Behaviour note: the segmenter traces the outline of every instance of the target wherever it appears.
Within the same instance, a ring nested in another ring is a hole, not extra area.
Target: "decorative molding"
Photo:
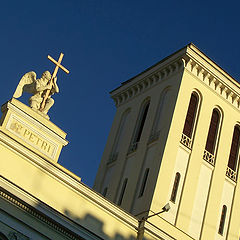
[[[153,236],[155,237],[153,238],[157,237],[157,239],[164,240],[176,240],[176,238],[174,238],[167,233],[162,230],[150,222],[148,221],[146,221],[144,226],[145,230],[146,231]]]
[[[189,55],[185,55],[184,58],[185,66],[184,66],[187,71],[188,71],[204,83],[222,97],[235,107],[235,108],[240,109],[240,88],[238,92],[232,88],[234,87],[229,86],[225,81],[205,67],[204,65],[196,60],[191,56]]]
[[[51,162],[39,156],[35,153],[25,147],[24,147],[19,143],[14,140],[13,140],[6,135],[0,131],[0,144],[1,144],[18,155],[19,155],[25,160],[29,162],[42,170],[48,174],[50,174],[60,180],[68,183],[75,182],[79,183],[81,180],[81,178],[68,171],[67,171],[60,165],[51,161]]]
[[[46,156],[53,160],[55,160],[56,155],[59,147],[59,144],[57,144],[45,135],[40,132],[38,128],[34,128],[26,122],[22,120],[16,115],[12,113],[11,113],[6,125],[6,129],[19,138],[39,151]]]
[[[160,131],[160,130],[156,131],[153,131],[150,136],[148,140],[148,144],[152,143],[153,142],[158,140],[159,139]]]
[[[110,201],[103,197],[98,193],[93,190],[82,183],[77,179],[68,175],[63,171],[44,159],[39,157],[22,147],[22,149],[16,142],[12,140],[10,147],[5,143],[11,142],[11,140],[6,136],[3,142],[3,136],[0,131],[0,144],[3,144],[11,150],[16,152],[19,154],[15,149],[19,149],[22,157],[26,160],[32,163],[45,172],[50,175],[55,179],[68,187],[84,198],[103,209],[107,210],[111,214],[115,217],[127,224],[131,227],[135,229],[137,225],[137,219],[136,219],[126,212],[118,207],[118,206],[110,202]]]
[[[130,99],[134,97],[147,90],[153,86],[159,83],[164,81],[172,75],[176,73],[180,70],[181,70],[184,65],[184,59],[180,58],[181,59],[177,59],[173,62],[150,74],[139,81],[135,84],[117,94],[112,96],[113,99],[117,107],[125,102]]]
[[[192,139],[187,136],[186,135],[182,133],[182,136],[180,142],[189,149],[191,150],[192,146]]]
[[[125,82],[122,86],[118,88],[116,92],[112,91],[112,97],[117,107],[121,105],[130,99],[136,96],[154,86],[168,79],[172,75],[180,71],[186,70],[192,74],[197,78],[204,83],[236,108],[240,110],[240,85],[229,75],[225,72],[216,64],[210,60],[207,56],[203,54],[198,51],[194,50],[190,47],[185,50],[180,56],[176,52],[176,57],[172,56],[170,62],[169,59],[164,60],[159,64],[159,69],[155,70],[154,73],[152,67],[142,73],[144,77],[136,82],[133,80],[140,78],[141,74],[138,75],[130,80]],[[128,83],[130,87],[126,87]],[[165,62],[165,66],[160,66],[164,64]],[[131,86],[129,83],[133,82]],[[121,88],[124,86],[125,88]]]
[[[204,150],[204,152],[203,159],[207,162],[211,164],[213,167],[215,164],[215,156],[206,150]]]
[[[135,143],[131,143],[128,150],[128,154],[135,152],[137,150],[139,142],[133,142]]]
[[[14,231],[13,231],[8,234],[9,240],[25,240],[29,239],[30,240],[30,238],[26,237],[21,234],[18,233]]]
[[[235,182],[237,181],[237,172],[228,167],[227,166],[226,172],[226,176]]]
[[[1,186],[0,188],[0,197],[1,197],[7,201],[21,209],[29,214],[33,217],[37,219],[41,222],[48,225],[49,227],[62,234],[66,236],[70,239],[77,240],[84,240],[84,238],[74,233],[65,227],[61,225],[54,220],[50,218],[36,209],[26,203],[20,199],[8,192],[4,189]]]
[[[51,130],[49,129],[41,123],[36,120],[27,114],[17,107],[12,104],[13,103],[8,102],[6,107],[10,109],[11,110],[16,113],[24,119],[25,119],[29,122],[36,126],[39,130],[40,129],[48,135],[55,139],[59,142],[64,146],[66,146],[68,143],[68,141],[57,134]]]
[[[118,157],[119,153],[117,152],[113,153],[111,153],[108,160],[107,164],[110,164],[116,161]]]

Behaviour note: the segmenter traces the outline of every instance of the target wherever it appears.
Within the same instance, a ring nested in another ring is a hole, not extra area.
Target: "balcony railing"
[[[187,136],[184,134],[182,134],[181,141],[180,142],[185,146],[190,149],[191,149],[192,145],[192,139]]]
[[[157,140],[158,140],[160,133],[160,131],[156,131],[158,132],[152,132],[149,138],[148,143],[151,143]]]
[[[226,176],[230,178],[232,180],[236,182],[237,178],[237,174],[236,171],[232,170],[231,168],[227,167],[226,174]]]
[[[136,150],[138,146],[138,143],[140,142],[135,142],[131,144],[129,148],[128,153],[129,154],[135,151],[136,151]]]
[[[117,160],[118,156],[118,152],[114,153],[112,153],[109,158],[108,160],[108,164],[113,162]]]
[[[212,154],[206,150],[204,150],[204,152],[203,159],[209,163],[214,166],[215,163],[215,159],[213,154]]]

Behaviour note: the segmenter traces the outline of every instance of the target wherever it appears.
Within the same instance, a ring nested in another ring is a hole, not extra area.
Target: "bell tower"
[[[94,188],[101,193],[114,202],[135,215],[148,212],[152,203],[152,200],[159,175],[165,148],[168,140],[175,108],[184,70],[184,60],[183,55],[186,51],[186,47],[175,54],[162,61],[133,78],[125,82],[118,88],[111,92],[111,96],[115,102],[117,110],[96,179]],[[159,201],[159,210],[163,207],[167,200]]]
[[[117,110],[93,187],[104,196],[132,214],[140,218],[159,212],[166,203],[170,203],[170,210],[158,216],[151,217],[149,221],[160,228],[165,226],[161,219],[191,236],[195,239],[228,239],[227,236],[237,236],[240,228],[240,221],[236,221],[233,216],[238,212],[237,199],[240,199],[238,166],[240,139],[240,84],[202,52],[194,44],[189,44],[136,76],[123,83],[110,94],[115,102]]]

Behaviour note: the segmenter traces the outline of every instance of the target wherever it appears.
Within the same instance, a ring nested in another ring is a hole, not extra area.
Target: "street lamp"
[[[139,222],[139,223],[137,231],[137,238],[138,240],[142,240],[143,239],[144,231],[144,227],[145,223],[147,220],[148,219],[152,217],[160,214],[164,212],[168,212],[170,210],[170,206],[168,202],[162,209],[162,210],[158,212],[153,214],[146,217],[142,217],[141,221],[140,219]]]

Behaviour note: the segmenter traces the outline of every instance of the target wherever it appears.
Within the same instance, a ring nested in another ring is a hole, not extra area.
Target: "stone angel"
[[[32,109],[47,117],[47,113],[54,103],[54,101],[51,97],[54,93],[58,93],[59,89],[56,82],[57,78],[57,77],[54,78],[52,84],[50,80],[51,80],[52,75],[49,71],[45,71],[39,79],[36,78],[36,73],[32,71],[27,73],[21,78],[21,79],[19,83],[13,96],[14,98],[18,98],[22,96],[23,92],[27,92],[33,95],[29,98],[29,104]],[[50,90],[50,93],[47,98],[44,107],[41,106],[42,103],[47,90]]]

